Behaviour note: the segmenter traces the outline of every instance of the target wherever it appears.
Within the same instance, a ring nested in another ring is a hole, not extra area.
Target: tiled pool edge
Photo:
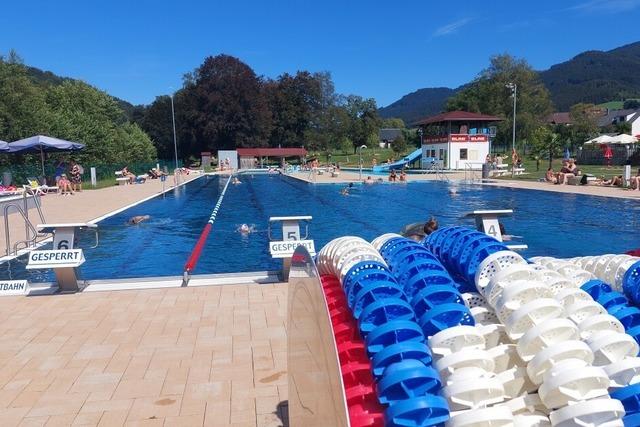
[[[104,279],[87,281],[86,286],[78,292],[80,293],[159,289],[168,288],[178,288],[182,287],[183,280],[182,276],[159,276],[155,277],[148,277],[117,279]],[[186,288],[214,286],[243,285],[260,285],[282,283],[283,281],[279,271],[256,271],[252,272],[226,273],[193,275]],[[52,295],[57,293],[58,288],[56,284],[51,282],[44,282],[40,283],[30,283],[28,293],[24,296],[35,296]]]

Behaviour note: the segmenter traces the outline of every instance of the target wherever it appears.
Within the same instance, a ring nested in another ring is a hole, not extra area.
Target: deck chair
[[[36,178],[32,177],[28,177],[27,180],[28,184],[22,186],[29,194],[39,195],[43,195],[51,192],[57,192],[58,188],[57,186],[49,186],[45,184],[41,184]]]

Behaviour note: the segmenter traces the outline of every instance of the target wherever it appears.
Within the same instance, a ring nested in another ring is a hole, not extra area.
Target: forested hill
[[[436,114],[442,110],[448,98],[454,95],[458,90],[444,87],[439,88],[423,88],[404,96],[399,100],[385,107],[379,109],[380,116],[384,118],[389,118],[393,117],[402,118],[406,124],[410,124],[428,115]]]
[[[598,104],[614,100],[640,97],[640,41],[608,51],[590,51],[584,52],[565,62],[552,66],[547,70],[539,72],[540,78],[550,92],[552,101],[558,111],[568,111],[572,105],[582,102]],[[423,88],[404,96],[400,100],[378,110],[383,118],[396,117],[401,118],[407,123],[415,122],[419,118],[440,112],[444,109],[447,99],[462,88]]]
[[[605,52],[601,51],[588,51],[580,54],[568,61],[552,66],[548,70],[540,72],[541,79],[550,92],[552,100],[559,111],[567,111],[572,105],[582,102],[598,104],[609,101],[640,97],[640,41]]]
[[[59,85],[67,81],[72,81],[77,80],[67,77],[62,77],[55,74],[50,71],[42,70],[32,66],[25,65],[27,75],[31,78],[34,83],[45,86],[50,85]],[[116,97],[110,96],[116,101],[118,105],[125,113],[128,120],[134,120],[136,112],[143,108],[140,106],[136,106],[126,101]]]

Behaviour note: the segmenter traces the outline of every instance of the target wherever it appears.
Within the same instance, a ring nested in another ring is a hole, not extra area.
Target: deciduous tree
[[[448,111],[462,110],[499,116],[506,119],[498,125],[498,130],[495,141],[507,145],[511,138],[513,118],[513,99],[508,84],[513,83],[517,85],[517,99],[516,134],[519,141],[528,141],[533,134],[553,110],[548,91],[540,81],[537,74],[525,60],[515,58],[507,54],[492,56],[489,67],[485,69],[477,76],[475,80],[449,100],[447,106]]]

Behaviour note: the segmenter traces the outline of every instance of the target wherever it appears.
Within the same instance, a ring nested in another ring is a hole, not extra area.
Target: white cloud
[[[439,37],[448,35],[456,33],[459,30],[473,20],[473,18],[464,18],[459,20],[443,26],[437,28],[433,34],[433,37]]]
[[[595,13],[618,13],[632,10],[640,6],[640,0],[591,0],[579,4],[569,9]]]

